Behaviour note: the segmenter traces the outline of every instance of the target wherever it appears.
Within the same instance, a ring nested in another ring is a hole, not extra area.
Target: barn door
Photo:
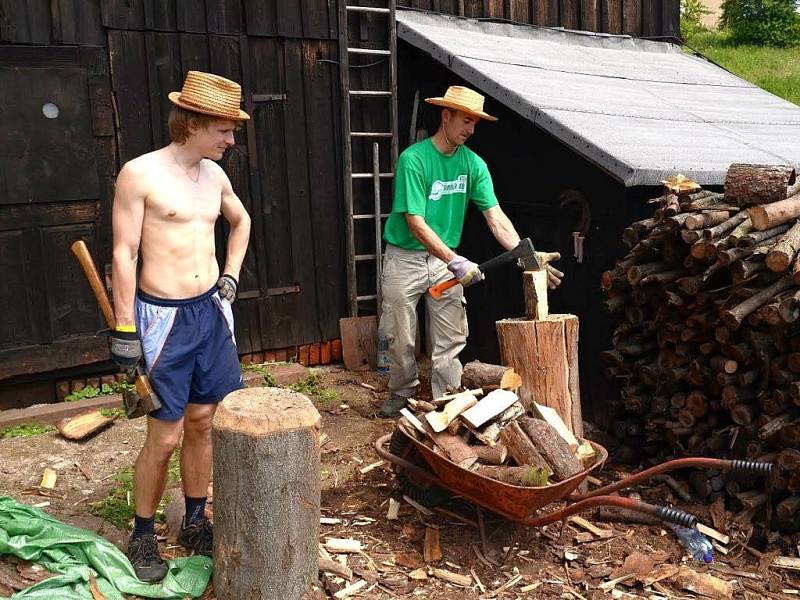
[[[99,233],[100,223],[106,219],[113,159],[113,130],[107,86],[104,82],[105,61],[101,48],[0,46],[0,179],[0,300],[3,315],[0,321],[0,379],[19,374],[60,369],[107,359],[106,341],[94,334],[103,326],[95,301],[68,246],[75,240],[83,238],[96,252],[108,237]]]

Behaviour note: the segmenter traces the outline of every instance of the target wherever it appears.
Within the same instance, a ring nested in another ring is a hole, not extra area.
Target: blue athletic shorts
[[[183,417],[187,403],[206,404],[219,402],[229,393],[244,386],[235,343],[232,309],[229,302],[220,298],[216,287],[197,297],[177,300],[156,298],[138,290],[135,305],[136,324],[141,338],[146,369],[151,383],[162,404],[161,408],[150,413],[152,417],[165,421],[176,421]]]

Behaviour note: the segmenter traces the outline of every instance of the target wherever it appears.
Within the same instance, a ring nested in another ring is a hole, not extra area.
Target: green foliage
[[[126,390],[132,390],[135,386],[126,382],[119,382],[115,381],[110,384],[103,383],[99,388],[92,386],[87,386],[82,389],[72,392],[65,397],[65,401],[70,402],[76,401],[88,398],[94,398],[99,396],[116,394]]]
[[[108,418],[115,418],[126,419],[127,417],[125,410],[121,408],[100,408],[99,410],[102,415]]]
[[[110,490],[103,499],[90,505],[90,513],[110,522],[120,529],[128,530],[134,517],[134,471],[132,467],[128,467],[115,475],[116,486]],[[180,479],[180,449],[178,449],[170,459],[167,478],[169,484],[177,483]],[[163,522],[163,511],[170,500],[169,495],[164,495],[156,511],[156,517]]]
[[[289,386],[289,388],[310,397],[311,400],[320,408],[324,410],[331,408],[340,402],[340,394],[336,390],[326,389],[321,386],[318,375],[312,370],[310,370],[308,377],[305,379]]]
[[[15,426],[10,426],[0,430],[0,439],[22,437],[30,437],[56,430],[53,426],[45,424],[32,423],[30,424],[23,424]]]
[[[680,0],[680,29],[682,38],[686,39],[708,29],[702,24],[702,18],[712,13],[706,7],[702,0]]]
[[[722,4],[722,16],[719,24],[730,32],[731,40],[736,44],[750,44],[758,46],[785,47],[800,44],[800,15],[796,10],[796,0],[724,0]]]
[[[800,105],[800,46],[788,48],[776,48],[748,45],[736,45],[732,43],[729,33],[705,31],[687,39],[687,45],[698,51],[737,75],[780,97],[796,104]]]
[[[251,364],[241,365],[242,371],[245,372],[255,372],[260,374],[264,376],[267,387],[276,387],[276,382],[272,374],[268,368],[265,364],[257,363],[253,363]]]

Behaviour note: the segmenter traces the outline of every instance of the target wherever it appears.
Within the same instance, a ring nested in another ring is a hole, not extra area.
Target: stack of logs
[[[546,407],[539,407],[540,412],[534,417],[524,409],[515,390],[519,388],[522,379],[512,370],[502,366],[473,362],[465,366],[461,382],[467,389],[435,400],[431,403],[409,399],[409,407],[402,411],[405,429],[425,444],[461,467],[508,484],[527,487],[548,485],[550,480],[559,481],[569,478],[595,463],[596,453],[589,442],[579,443],[555,411]]]
[[[666,188],[653,217],[632,224],[623,234],[630,252],[601,278],[609,311],[621,318],[612,336],[613,349],[603,353],[607,374],[619,382],[622,392],[612,408],[612,431],[623,444],[621,455],[635,460],[641,451],[656,457],[700,455],[776,462],[766,491],[761,481],[700,471],[692,479],[692,488],[703,501],[725,494],[730,507],[746,519],[765,510],[773,526],[783,531],[800,531],[800,251],[800,186],[791,167],[734,164],[728,170],[723,193]]]

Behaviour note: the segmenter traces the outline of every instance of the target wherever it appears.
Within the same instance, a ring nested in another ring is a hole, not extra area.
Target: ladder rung
[[[363,132],[357,131],[355,132],[351,132],[350,136],[357,137],[372,137],[391,138],[394,134],[390,132]]]
[[[392,92],[385,90],[350,90],[349,93],[352,96],[364,96],[368,97],[372,96],[379,97],[387,97],[392,96]]]
[[[352,54],[375,55],[391,55],[391,51],[389,50],[376,49],[360,48],[347,48],[347,51]]]
[[[373,173],[353,173],[352,176],[353,179],[370,179],[374,177]],[[384,173],[380,173],[379,176],[381,178],[392,178],[395,174],[391,172],[386,172]]]
[[[356,214],[358,215],[353,215],[353,219],[356,220],[374,219],[376,215],[372,214]],[[383,213],[385,214],[381,214],[381,218],[388,218],[390,214],[391,213]]]
[[[347,11],[356,12],[374,13],[389,14],[390,10],[389,8],[369,7],[357,6],[349,5],[345,7]]]
[[[376,294],[372,294],[370,295],[357,296],[357,301],[363,301],[374,300],[378,299]]]

